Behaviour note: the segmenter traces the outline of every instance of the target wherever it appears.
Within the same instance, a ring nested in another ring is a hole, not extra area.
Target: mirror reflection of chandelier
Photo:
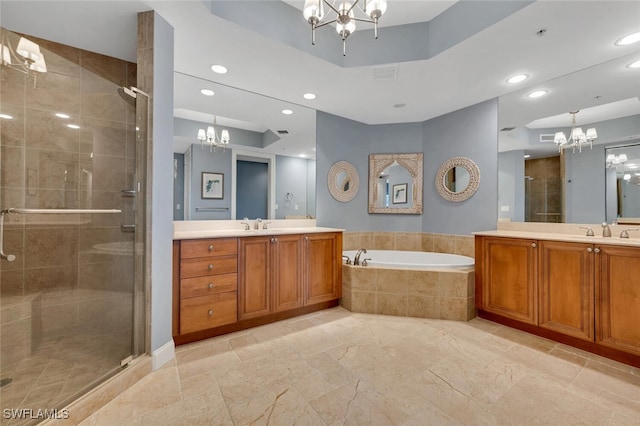
[[[608,168],[612,168],[618,166],[616,165],[624,164],[627,160],[627,154],[623,153],[618,155],[613,154],[609,154],[606,159],[606,167]]]
[[[220,137],[217,135],[215,127],[217,124],[216,117],[214,116],[213,126],[208,126],[207,130],[199,129],[197,138],[201,143],[202,148],[205,144],[209,146],[211,152],[215,151],[215,147],[222,147],[224,153],[226,148],[230,141],[230,137],[229,133],[227,129],[223,129],[220,134]]]
[[[588,128],[585,134],[581,127],[576,127],[576,120],[575,116],[580,110],[568,112],[572,115],[572,128],[568,139],[563,132],[556,132],[554,138],[554,142],[558,147],[561,154],[565,148],[572,148],[574,153],[577,146],[579,153],[583,145],[589,144],[590,148],[592,148],[592,143],[598,136],[595,128]]]
[[[303,9],[303,16],[311,26],[312,30],[312,45],[315,45],[315,29],[334,23],[336,23],[336,31],[341,36],[343,43],[343,56],[346,55],[346,38],[356,30],[356,21],[370,23],[374,23],[374,35],[377,40],[378,36],[378,20],[385,12],[387,8],[387,0],[363,0],[364,6],[363,10],[359,5],[360,0],[356,0],[352,3],[348,1],[338,0],[335,6],[336,0],[306,0]],[[324,21],[332,11],[336,14],[335,19]],[[359,10],[366,16],[362,18],[356,17],[355,11]],[[325,5],[330,9],[325,15]]]

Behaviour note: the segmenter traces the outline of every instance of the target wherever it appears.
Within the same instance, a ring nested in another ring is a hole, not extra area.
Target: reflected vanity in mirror
[[[333,198],[341,202],[349,202],[356,196],[359,188],[359,177],[356,168],[350,163],[346,161],[339,161],[332,165],[328,173],[328,179],[327,183],[329,191]]]
[[[480,171],[475,162],[468,158],[464,157],[453,157],[443,163],[436,173],[435,184],[438,193],[446,200],[454,202],[460,202],[468,199],[477,191],[480,181]]]
[[[422,214],[423,153],[410,153],[408,154],[370,154],[369,159],[369,213],[406,214]]]
[[[185,74],[176,71],[174,75],[175,92],[174,103],[174,157],[179,164],[174,171],[174,220],[223,220],[248,218],[277,219],[315,217],[316,179],[315,167],[316,111],[310,108]],[[219,199],[202,199],[200,195],[200,174],[212,170],[224,175],[223,197]],[[198,138],[199,129],[206,129],[214,126],[216,135],[224,133],[230,141],[226,148],[211,146]]]
[[[640,49],[635,52],[537,85],[548,91],[548,95],[532,100],[526,96],[533,90],[531,86],[499,97],[498,215],[499,219],[522,222],[609,223],[625,219],[624,205],[640,205],[640,194],[631,192],[624,194],[615,187],[620,178],[620,188],[633,188],[633,183],[624,183],[624,175],[635,176],[632,168],[613,179],[611,167],[607,167],[607,151],[625,145],[639,144],[640,138],[640,102],[636,89],[640,71],[627,66],[637,59]],[[557,134],[571,135],[574,127],[572,120],[575,116],[575,126],[583,129],[596,128],[597,140],[576,149],[564,149],[561,154],[554,140]],[[640,213],[630,213],[637,218]]]

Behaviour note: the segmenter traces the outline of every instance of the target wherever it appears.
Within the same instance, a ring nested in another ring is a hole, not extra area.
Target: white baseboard
[[[152,367],[153,371],[157,370],[170,361],[175,358],[175,343],[171,340],[156,350],[152,354]]]

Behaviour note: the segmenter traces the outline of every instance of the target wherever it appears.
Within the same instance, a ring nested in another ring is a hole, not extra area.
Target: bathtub
[[[466,256],[443,253],[408,251],[370,250],[360,255],[360,260],[369,259],[366,267],[342,263],[342,292],[341,305],[352,312],[367,313],[435,319],[467,321],[476,316],[475,303],[475,276],[474,259]],[[342,252],[353,261],[356,250]]]
[[[369,266],[398,268],[403,269],[455,268],[466,268],[474,266],[474,259],[470,257],[455,254],[413,251],[381,250],[368,250],[367,253],[362,253],[360,257],[361,264],[364,259],[371,259],[367,261]],[[352,250],[350,251],[344,251],[343,255],[348,256],[352,263],[357,252],[358,251]]]

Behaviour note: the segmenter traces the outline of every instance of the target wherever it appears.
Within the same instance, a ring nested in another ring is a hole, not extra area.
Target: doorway
[[[268,218],[268,190],[269,186],[268,173],[268,164],[264,162],[260,162],[241,160],[237,160],[237,181],[236,185],[237,197],[236,201],[237,211],[236,210],[237,217],[253,219],[260,218]]]

